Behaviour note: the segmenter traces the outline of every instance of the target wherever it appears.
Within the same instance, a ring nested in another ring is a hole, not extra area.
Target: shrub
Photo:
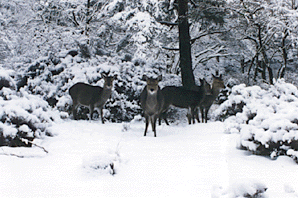
[[[91,175],[98,174],[98,175],[102,175],[106,174],[115,175],[117,167],[115,167],[115,165],[118,166],[121,161],[120,156],[115,153],[116,154],[112,154],[110,153],[108,154],[104,154],[84,159],[82,167],[85,169],[86,173],[91,173]]]
[[[225,121],[225,129],[227,133],[239,132],[240,136],[239,147],[250,151],[255,154],[271,156],[271,158],[275,158],[280,155],[287,155],[293,157],[293,159],[297,161],[298,141],[298,118],[297,114],[298,110],[298,92],[297,87],[282,80],[278,80],[275,84],[270,86],[266,89],[263,89],[259,86],[247,87],[244,84],[233,87],[228,100],[223,103],[216,112],[218,118],[228,117]]]
[[[15,84],[13,78],[11,77],[11,73],[15,73],[11,70],[7,70],[9,71],[2,69],[0,69],[0,90],[4,87],[11,88],[15,88]]]
[[[17,92],[8,88],[3,88],[0,92],[0,146],[25,146],[29,147],[32,146],[31,141],[35,138],[43,137],[52,135],[48,128],[52,122],[60,119],[58,114],[52,111],[46,101],[42,100],[37,96],[31,95],[22,90],[21,92]]]

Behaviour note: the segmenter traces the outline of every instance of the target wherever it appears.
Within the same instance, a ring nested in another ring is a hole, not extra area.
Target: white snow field
[[[231,198],[259,194],[254,197],[298,197],[298,165],[289,157],[283,156],[273,160],[266,157],[253,155],[246,151],[237,149],[237,142],[240,134],[224,134],[224,125],[220,122],[212,122],[205,124],[188,125],[184,123],[157,126],[157,137],[154,137],[150,126],[146,137],[143,136],[144,122],[135,121],[120,124],[110,123],[102,124],[98,121],[79,121],[67,120],[60,123],[55,124],[50,128],[55,137],[47,137],[41,140],[35,139],[35,143],[48,151],[48,154],[41,148],[34,146],[30,148],[18,148],[0,147],[0,197],[10,198],[15,197],[21,198],[26,197],[142,197],[221,197]]]

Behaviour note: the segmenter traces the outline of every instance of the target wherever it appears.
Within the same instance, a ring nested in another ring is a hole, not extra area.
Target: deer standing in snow
[[[103,88],[99,86],[94,86],[87,84],[79,82],[74,85],[69,89],[69,93],[71,97],[73,102],[73,106],[72,110],[75,121],[77,118],[76,109],[81,105],[89,108],[90,115],[89,119],[91,120],[95,108],[99,109],[99,111],[101,118],[102,123],[104,124],[103,114],[102,110],[104,105],[108,99],[111,95],[114,77],[103,75],[104,80],[104,84]]]
[[[165,114],[168,109],[170,105],[181,108],[187,108],[188,112],[187,116],[189,124],[191,124],[191,122],[195,123],[195,118],[197,118],[198,122],[200,122],[198,118],[194,116],[197,108],[203,99],[205,95],[206,90],[205,89],[205,80],[200,80],[201,86],[196,86],[195,89],[191,90],[187,89],[183,87],[169,86],[164,87],[161,91],[164,97],[164,105],[162,111],[162,113],[159,120],[159,125],[162,117],[164,119],[167,125],[169,125],[167,120],[165,116]]]
[[[158,85],[159,81],[163,80],[162,79],[162,75],[157,78],[148,78],[147,76],[143,76],[147,83],[142,92],[140,97],[141,107],[144,112],[144,114],[146,121],[144,135],[145,137],[147,132],[149,123],[150,121],[152,128],[153,133],[154,131],[154,135],[156,138],[156,123],[157,119],[159,116],[163,106],[164,100],[159,86]]]
[[[224,82],[222,78],[222,75],[218,76],[218,77],[212,74],[213,78],[213,81],[211,89],[210,94],[206,94],[204,98],[200,104],[200,108],[202,120],[202,122],[208,123],[207,122],[208,117],[207,119],[208,112],[213,103],[218,96],[221,90],[225,88]],[[198,113],[195,114],[198,116]]]

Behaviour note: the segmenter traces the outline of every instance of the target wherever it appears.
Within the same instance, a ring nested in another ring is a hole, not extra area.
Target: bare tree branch
[[[173,22],[163,21],[158,21],[160,24],[170,26],[176,26],[179,24],[177,22]]]
[[[193,37],[190,41],[192,45],[196,40],[197,40],[205,36],[211,35],[214,34],[222,34],[227,32],[229,31],[213,31],[215,32],[210,32],[204,33],[194,38]]]
[[[12,156],[20,158],[25,158],[25,156],[13,154],[5,153],[0,153],[0,155]]]
[[[72,20],[75,25],[75,26],[79,26],[79,22],[78,24],[74,11],[72,13],[73,17]]]
[[[45,153],[48,153],[48,151],[43,147],[36,144],[29,140],[24,138],[20,138],[23,142],[28,143],[26,144],[30,143],[35,146],[42,149]]]
[[[206,49],[202,51],[195,55],[196,58],[203,55],[204,54],[209,52],[213,52],[215,48],[219,46],[217,43],[216,45],[214,45],[210,47],[209,47]]]
[[[199,7],[198,6],[193,0],[190,0],[190,2],[194,7],[195,8]]]
[[[179,48],[173,48],[164,46],[161,48],[168,50],[175,51],[179,51]]]
[[[237,56],[240,54],[213,54],[215,55],[210,55],[201,59],[197,62],[195,68],[194,66],[194,70],[197,68],[198,64],[206,62],[214,58],[227,57],[233,56]]]
[[[256,39],[251,37],[252,36],[246,36],[242,39],[245,40],[246,39],[251,40],[258,46],[259,45]]]
[[[195,55],[196,59],[197,58],[201,56],[202,56],[196,63],[196,66],[193,68],[196,69],[200,63],[203,63],[208,61],[214,58],[226,57],[233,56],[237,56],[240,54],[235,54],[223,53],[224,50],[225,52],[225,47],[217,44],[212,46],[211,46]],[[204,54],[206,56],[203,56]]]

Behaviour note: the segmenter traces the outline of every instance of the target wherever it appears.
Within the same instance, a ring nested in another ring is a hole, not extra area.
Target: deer
[[[200,80],[201,86],[197,86],[192,90],[187,89],[183,87],[169,86],[164,87],[161,91],[164,97],[164,103],[162,111],[162,113],[159,118],[159,124],[161,124],[161,119],[164,119],[167,125],[169,125],[169,124],[165,116],[165,114],[169,107],[172,105],[176,107],[183,108],[187,108],[188,110],[187,119],[188,117],[188,123],[191,124],[192,122],[195,123],[195,118],[197,118],[197,121],[200,122],[198,118],[194,116],[197,108],[203,99],[205,95],[205,85],[206,81],[201,79]]]
[[[213,78],[212,86],[208,95],[207,93],[199,106],[203,123],[207,123],[208,117],[207,118],[208,112],[209,110],[215,100],[218,96],[221,90],[225,88],[224,82],[222,78],[222,74],[219,76],[218,77],[212,74]],[[198,117],[198,112],[195,112],[196,116]],[[210,85],[209,86],[210,88]]]
[[[150,122],[152,127],[152,131],[154,132],[154,137],[156,137],[156,122],[161,112],[164,103],[164,99],[160,88],[158,84],[162,79],[161,75],[156,78],[150,78],[144,75],[143,78],[146,82],[147,83],[140,95],[140,101],[141,107],[144,113],[145,121],[146,119],[144,135],[145,137],[148,129],[149,122]]]
[[[104,124],[103,111],[102,112],[103,107],[108,99],[111,95],[114,77],[103,74],[104,83],[103,87],[98,86],[94,86],[80,82],[77,83],[70,87],[69,92],[73,102],[73,105],[72,110],[74,119],[77,120],[78,118],[76,113],[76,109],[81,105],[89,108],[89,119],[92,120],[92,116],[94,111],[94,109],[98,109],[101,117],[102,124]]]

